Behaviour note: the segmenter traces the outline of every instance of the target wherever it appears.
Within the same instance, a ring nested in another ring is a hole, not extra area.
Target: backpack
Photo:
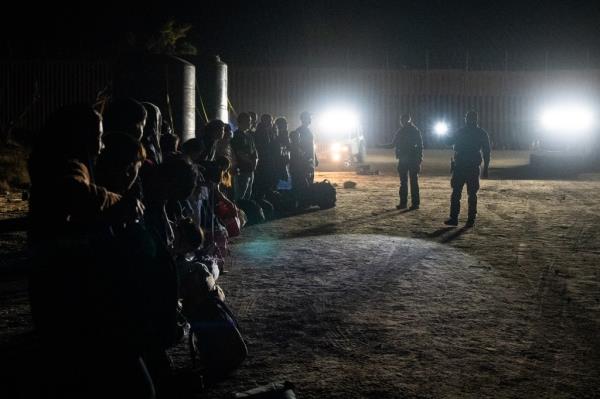
[[[282,191],[274,191],[266,194],[267,200],[272,203],[275,210],[278,214],[282,214],[291,213],[295,211],[297,207],[297,200],[295,194],[288,190]]]
[[[233,313],[221,299],[211,294],[200,308],[196,309],[193,319],[188,319],[190,328],[188,338],[188,343],[193,365],[196,368],[198,358],[201,367],[206,374],[217,377],[228,373],[240,366],[248,354],[247,347],[242,336],[236,319]]]
[[[323,180],[322,182],[314,183],[308,188],[307,196],[307,200],[310,206],[315,205],[322,209],[327,209],[335,207],[336,201],[336,190],[334,186],[327,180]]]
[[[243,210],[246,215],[249,224],[254,224],[263,223],[265,220],[265,215],[263,209],[256,202],[252,200],[247,200],[241,199],[236,202],[239,208]]]

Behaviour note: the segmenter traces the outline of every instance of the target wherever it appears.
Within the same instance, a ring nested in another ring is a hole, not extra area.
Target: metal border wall
[[[438,143],[431,131],[434,121],[444,118],[454,128],[462,125],[464,113],[470,109],[479,110],[481,124],[490,134],[495,148],[516,149],[527,149],[535,136],[538,116],[543,103],[573,94],[597,103],[596,93],[600,92],[600,70],[535,72],[501,72],[443,70],[421,71],[323,69],[299,68],[238,68],[229,66],[229,88],[230,98],[236,110],[247,110],[287,117],[292,128],[299,124],[298,115],[303,110],[316,112],[327,104],[350,104],[359,110],[367,140],[370,145],[390,140],[398,126],[399,115],[404,112],[411,112],[414,120],[424,133],[426,144],[434,148]]]
[[[435,120],[444,119],[454,128],[461,125],[464,113],[471,108],[480,111],[480,123],[491,135],[495,148],[527,149],[535,135],[540,108],[547,101],[569,97],[569,93],[600,105],[597,97],[600,92],[600,70],[534,72],[434,70],[425,71],[368,69],[302,68],[241,68],[229,65],[228,88],[230,100],[237,111],[253,111],[287,117],[292,128],[298,125],[298,115],[303,110],[317,111],[328,104],[345,103],[359,108],[367,141],[370,145],[390,140],[398,126],[399,114],[411,111],[414,120],[424,133],[426,145],[434,148],[438,143],[430,130]],[[94,100],[98,92],[109,84],[113,68],[110,61],[66,60],[0,62],[0,123],[3,127],[26,111],[25,115],[15,126],[31,130],[38,129],[49,113],[66,103]],[[34,103],[34,94],[40,95]]]
[[[103,90],[110,82],[113,67],[109,62],[89,61],[63,61],[41,60],[39,61],[22,61],[0,62],[0,123],[5,128],[12,120],[16,127],[31,130],[38,130],[47,116],[62,105],[78,102],[90,102],[94,100],[99,91]],[[24,116],[19,120],[20,115]]]

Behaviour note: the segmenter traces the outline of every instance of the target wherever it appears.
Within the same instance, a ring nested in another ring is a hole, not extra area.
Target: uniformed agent
[[[408,183],[410,178],[411,205],[409,209],[419,209],[420,201],[418,175],[420,173],[423,156],[423,145],[421,133],[416,126],[412,123],[410,114],[406,113],[400,117],[401,127],[397,132],[392,143],[380,146],[386,148],[395,148],[395,154],[398,161],[398,165],[397,169],[399,174],[400,182],[399,194],[400,200],[396,208],[401,209],[407,208],[408,192]]]
[[[478,112],[469,110],[465,117],[466,126],[448,137],[448,144],[453,145],[454,151],[451,184],[452,190],[449,219],[443,222],[447,225],[454,226],[458,225],[458,218],[460,211],[460,203],[463,187],[466,183],[468,198],[468,218],[465,226],[470,228],[474,225],[477,212],[477,192],[480,186],[480,168],[482,160],[484,165],[482,175],[483,179],[488,177],[488,168],[490,161],[490,143],[488,133],[478,126]]]

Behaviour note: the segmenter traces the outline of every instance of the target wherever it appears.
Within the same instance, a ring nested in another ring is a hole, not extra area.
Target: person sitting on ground
[[[146,120],[148,115],[146,110],[142,104],[136,100],[131,98],[125,98],[109,101],[105,109],[103,117],[104,121],[104,126],[106,133],[111,133],[118,132],[130,135],[137,140],[141,140],[143,136]]]
[[[226,123],[224,125],[224,134],[222,139],[217,142],[215,154],[216,157],[221,156],[228,158],[231,162],[233,156],[231,146],[231,141],[233,137],[233,132],[230,124]]]
[[[212,120],[204,126],[200,136],[203,142],[205,149],[203,154],[202,159],[206,161],[212,161],[215,159],[217,147],[218,142],[223,139],[225,133],[224,129],[225,125],[221,120]]]
[[[233,132],[230,124],[225,124],[224,129],[225,133],[223,139],[218,142],[216,152],[216,158],[223,157],[229,161],[229,168],[225,171],[221,187],[222,192],[229,198],[234,198],[233,187],[233,173],[234,155],[231,144],[233,137]]]
[[[160,139],[160,143],[161,151],[163,159],[175,156],[179,153],[179,138],[177,135],[170,133],[162,133]]]
[[[112,133],[104,137],[103,141],[105,146],[98,159],[96,170],[97,182],[113,192],[124,194],[132,187],[138,176],[139,171],[146,157],[146,152],[143,145],[132,137],[122,133]]]
[[[152,169],[147,175],[143,176],[142,183],[144,190],[144,200],[147,210],[145,219],[150,228],[155,229],[158,234],[164,241],[168,247],[172,247],[173,243],[173,233],[170,221],[179,218],[179,215],[168,215],[166,221],[164,213],[167,209],[168,202],[175,203],[178,201],[185,201],[192,193],[195,189],[198,178],[198,173],[197,168],[193,165],[183,156],[168,158],[161,164]]]
[[[143,132],[142,141],[148,157],[154,164],[158,164],[162,162],[162,153],[160,143],[162,123],[162,115],[158,106],[148,102],[143,102],[142,104],[145,108],[147,112],[146,124],[145,124]]]
[[[29,278],[29,293],[34,325],[49,353],[42,355],[41,359],[53,359],[46,369],[51,386],[44,390],[49,397],[102,397],[118,391],[128,396],[153,397],[154,386],[146,371],[146,366],[140,352],[132,343],[133,334],[123,323],[115,330],[115,316],[102,305],[107,298],[123,308],[117,298],[111,295],[97,295],[105,285],[95,277],[103,274],[106,264],[100,261],[97,255],[103,253],[103,242],[110,237],[106,232],[106,226],[134,221],[143,215],[143,207],[137,199],[124,197],[96,184],[94,180],[94,165],[101,148],[102,120],[90,105],[80,104],[61,108],[47,120],[34,145],[28,165],[31,181],[29,242],[32,252],[32,268]],[[125,311],[118,314],[133,316]],[[130,316],[122,319],[131,322]]]
[[[192,163],[197,164],[204,160],[203,156],[205,155],[206,151],[205,144],[204,146],[204,141],[199,138],[192,138],[183,143],[181,147],[181,152],[189,158]]]

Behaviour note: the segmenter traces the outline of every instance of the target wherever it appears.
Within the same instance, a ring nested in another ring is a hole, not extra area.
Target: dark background
[[[188,2],[184,5],[154,4],[106,8],[103,3],[87,3],[77,6],[55,3],[51,6],[15,5],[21,9],[2,13],[0,49],[3,58],[51,56],[109,55],[128,50],[127,38],[133,36],[139,40],[158,29],[169,17],[194,25],[188,37],[201,53],[218,54],[231,65],[289,66],[294,65],[393,68],[465,68],[468,61],[469,69],[506,69],[581,68],[600,66],[600,2],[588,1],[547,2],[543,1],[502,2],[498,1],[461,2],[439,1],[322,1],[228,1]]]

